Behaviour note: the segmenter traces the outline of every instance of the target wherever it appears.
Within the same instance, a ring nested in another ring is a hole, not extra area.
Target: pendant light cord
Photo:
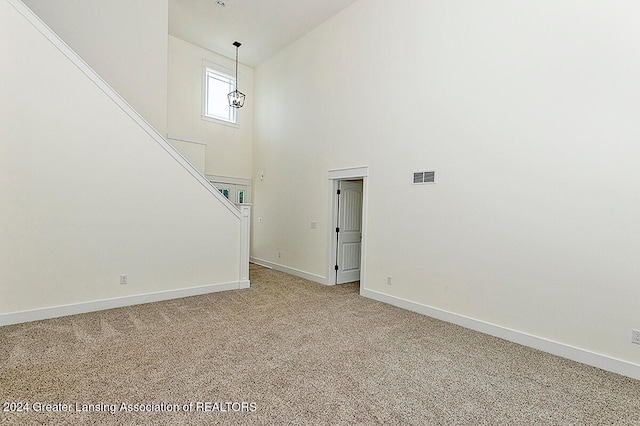
[[[235,90],[227,95],[229,100],[229,106],[235,108],[240,108],[244,105],[245,95],[238,90],[238,82],[239,54],[238,52],[241,45],[237,40],[233,44],[236,48],[236,61],[235,66],[236,64],[235,75],[235,83],[234,81]]]
[[[235,89],[237,92],[238,88],[238,50],[241,45],[242,44],[237,41],[236,41],[233,43],[236,48],[236,60],[235,79]]]

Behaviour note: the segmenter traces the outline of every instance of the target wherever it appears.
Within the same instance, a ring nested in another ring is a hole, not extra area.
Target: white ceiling
[[[236,40],[243,44],[239,50],[239,62],[254,67],[351,4],[356,0],[224,0],[225,7],[218,6],[215,0],[169,0],[169,34],[227,57],[235,59],[235,48],[232,43]]]

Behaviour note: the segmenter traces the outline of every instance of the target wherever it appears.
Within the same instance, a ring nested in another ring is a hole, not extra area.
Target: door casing
[[[329,251],[327,257],[328,261],[327,268],[327,285],[336,285],[336,273],[335,268],[336,262],[337,246],[336,233],[338,209],[336,194],[341,180],[347,180],[362,179],[363,183],[362,216],[362,235],[360,267],[360,290],[364,289],[366,284],[366,259],[367,237],[367,212],[368,174],[369,176],[368,166],[329,170],[329,195],[328,222],[330,226],[328,230],[328,242],[327,246]]]

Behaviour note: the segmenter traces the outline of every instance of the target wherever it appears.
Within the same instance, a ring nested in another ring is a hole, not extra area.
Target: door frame
[[[336,263],[337,243],[335,230],[337,226],[338,206],[336,194],[340,181],[345,180],[363,180],[362,209],[362,233],[360,267],[360,287],[361,291],[365,287],[366,271],[367,221],[368,199],[367,201],[369,171],[367,165],[358,167],[329,170],[328,174],[329,184],[329,193],[328,222],[330,225],[328,229],[328,253],[327,257],[328,261],[327,268],[327,285],[336,285],[336,276],[335,267]]]

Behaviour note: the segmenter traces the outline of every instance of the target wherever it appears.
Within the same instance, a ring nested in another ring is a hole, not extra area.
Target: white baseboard
[[[260,259],[251,257],[249,262],[272,269],[292,275],[325,285],[327,285],[327,281],[326,277],[321,276],[303,271],[275,263]]]
[[[164,291],[86,302],[31,310],[5,314],[0,314],[0,326],[22,323],[79,314],[135,305],[199,295],[229,290],[249,288],[250,281],[246,280],[247,281],[213,284],[182,289]]]
[[[451,323],[476,331],[503,339],[565,358],[635,379],[640,380],[640,365],[614,358],[536,336],[475,319],[443,310],[374,291],[361,288],[360,294],[365,297],[431,317]]]

